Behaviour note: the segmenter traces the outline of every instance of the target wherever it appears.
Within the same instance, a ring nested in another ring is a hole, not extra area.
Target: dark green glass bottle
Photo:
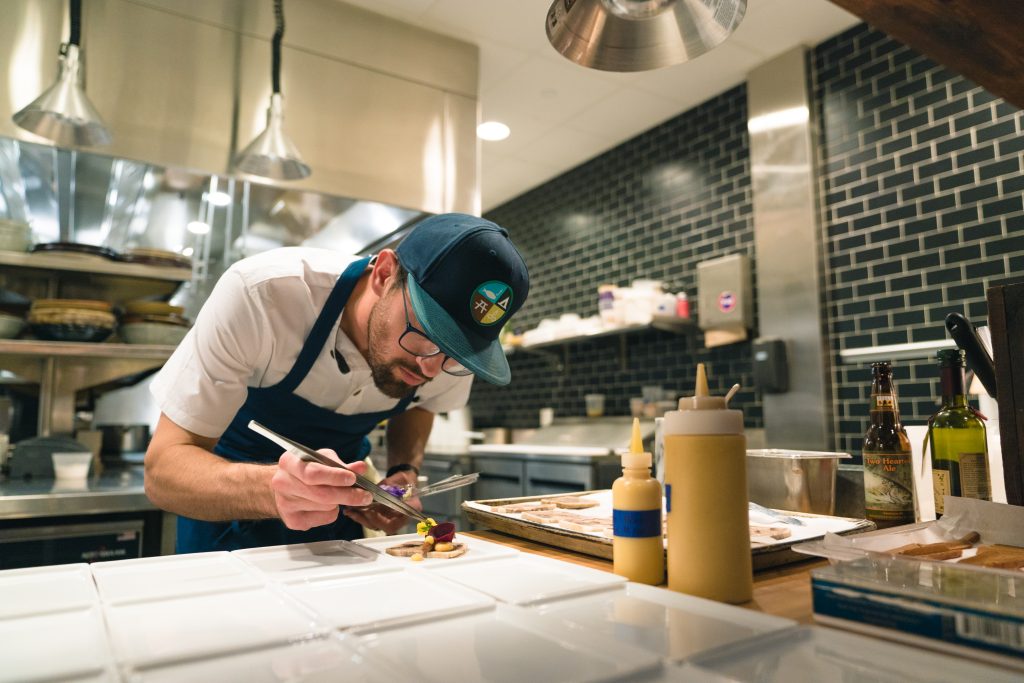
[[[892,378],[891,365],[888,361],[872,363],[873,375],[870,402],[870,423],[864,438],[862,450],[864,471],[866,517],[880,527],[885,527],[911,523],[915,521],[913,490],[913,472],[910,443],[900,419],[896,390]]]
[[[987,453],[986,429],[983,421],[968,404],[965,389],[965,369],[964,352],[959,349],[943,349],[936,354],[940,363],[942,406],[929,422],[928,443],[931,455],[933,488],[937,518],[944,513],[944,495],[991,500],[991,489]]]

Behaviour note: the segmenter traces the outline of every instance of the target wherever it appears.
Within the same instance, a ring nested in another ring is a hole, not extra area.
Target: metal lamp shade
[[[691,60],[722,43],[737,28],[745,13],[747,0],[554,0],[547,15],[546,28],[548,39],[559,53],[582,66],[607,71],[630,72],[654,69]]]
[[[308,177],[311,173],[310,167],[303,162],[297,149],[284,132],[283,119],[283,97],[278,93],[273,93],[267,112],[267,125],[263,132],[252,141],[235,159],[235,168],[249,174],[274,179],[293,180]]]
[[[65,45],[59,58],[58,80],[31,103],[13,115],[13,123],[31,132],[51,140],[62,146],[92,146],[109,144],[111,136],[98,112],[89,100],[81,84],[81,61],[78,45]]]

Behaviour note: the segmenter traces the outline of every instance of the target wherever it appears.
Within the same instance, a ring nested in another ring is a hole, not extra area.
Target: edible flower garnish
[[[381,484],[380,488],[399,499],[404,498],[409,489],[405,487],[387,484]]]
[[[434,527],[438,526],[438,524],[435,520],[431,518],[427,518],[426,520],[422,521],[417,524],[417,533],[422,536],[424,536]]]

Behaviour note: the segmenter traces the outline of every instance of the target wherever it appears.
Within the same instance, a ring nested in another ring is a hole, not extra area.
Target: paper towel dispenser
[[[742,341],[748,338],[748,331],[753,325],[752,283],[749,257],[743,254],[735,254],[699,263],[697,267],[697,278],[700,328],[705,331],[705,346],[712,347]]]

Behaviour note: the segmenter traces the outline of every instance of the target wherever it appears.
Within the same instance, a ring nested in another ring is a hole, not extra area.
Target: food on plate
[[[409,557],[412,561],[417,562],[427,558],[436,559],[450,559],[461,556],[467,552],[466,544],[459,542],[455,542],[455,525],[447,522],[438,524],[431,517],[417,524],[417,532],[425,538],[421,541],[408,541],[384,549],[388,554],[400,557]]]
[[[584,509],[596,507],[600,504],[599,501],[589,498],[574,496],[567,496],[550,500],[559,508],[568,509]]]

